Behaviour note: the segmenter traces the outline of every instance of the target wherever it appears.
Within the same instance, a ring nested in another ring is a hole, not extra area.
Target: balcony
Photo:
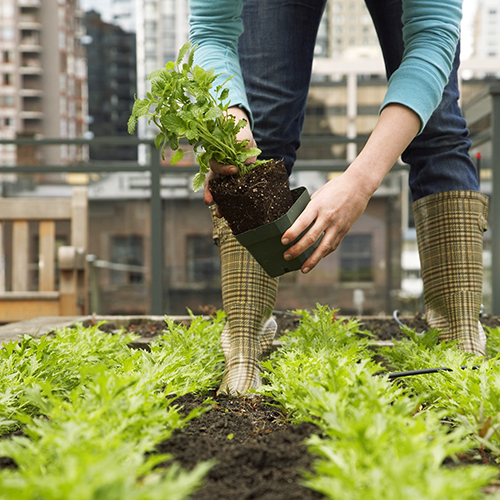
[[[41,0],[17,0],[17,3],[19,7],[40,7],[41,5]]]
[[[43,88],[36,89],[24,88],[19,90],[18,94],[22,97],[42,97],[44,93],[42,89]]]
[[[41,111],[24,111],[24,110],[19,113],[19,117],[24,120],[41,120],[43,117],[43,112]]]
[[[42,47],[38,39],[34,38],[35,37],[32,37],[28,38],[22,38],[18,47],[18,49],[21,53],[24,52],[40,52],[42,51]]]
[[[43,114],[39,116],[31,118],[25,117],[21,115],[23,119],[23,132],[31,134],[42,134],[43,132],[42,120]]]
[[[25,74],[22,76],[21,87],[21,91],[42,91],[43,87],[42,80],[38,74]]]
[[[21,14],[20,18],[17,23],[17,28],[21,30],[33,30],[40,31],[42,28],[42,24],[40,19],[38,15]]]
[[[37,73],[42,72],[42,61],[40,57],[40,52],[24,52],[21,58],[21,66],[19,69],[21,73]]]
[[[39,52],[41,49],[40,29],[25,28],[21,29],[20,37],[19,50],[22,52],[28,52],[26,51],[35,52]],[[40,26],[41,29],[41,23]]]
[[[33,97],[27,96],[23,98],[22,109],[21,113],[43,113],[42,100],[37,96]]]
[[[43,68],[40,66],[29,66],[21,65],[18,70],[21,75],[41,75],[43,72]]]

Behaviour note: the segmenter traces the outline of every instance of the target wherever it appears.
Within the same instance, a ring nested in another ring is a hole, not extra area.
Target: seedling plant
[[[182,417],[175,402],[177,397],[187,393],[204,391],[216,385],[221,376],[222,356],[217,340],[223,318],[219,316],[209,323],[197,317],[189,329],[169,322],[164,336],[152,344],[151,351],[133,350],[127,346],[135,336],[106,334],[94,328],[61,329],[54,338],[44,337],[37,342],[27,337],[20,342],[7,344],[0,352],[0,433],[4,434],[22,428],[23,434],[0,440],[0,457],[9,457],[15,461],[17,468],[0,470],[0,500],[53,500],[82,499],[127,500],[184,499],[199,486],[201,479],[210,467],[211,463],[202,463],[188,473],[175,466],[158,469],[157,465],[170,457],[151,453],[156,445],[202,412],[201,408]]]
[[[312,313],[302,312],[303,320],[298,330],[284,339],[285,345],[265,365],[269,384],[262,387],[261,392],[279,401],[295,421],[311,421],[320,427],[322,433],[310,440],[310,450],[319,456],[314,474],[307,476],[306,484],[331,499],[400,499],[485,498],[482,488],[498,475],[498,469],[483,465],[455,468],[442,466],[445,460],[452,462],[459,456],[483,445],[498,454],[494,434],[489,432],[489,441],[481,437],[481,428],[487,416],[498,418],[500,400],[495,390],[485,384],[498,385],[498,359],[491,359],[478,370],[461,370],[464,365],[471,366],[478,362],[452,345],[437,344],[435,332],[417,342],[415,338],[397,342],[395,347],[382,349],[383,356],[399,370],[450,365],[453,371],[405,379],[405,384],[391,382],[383,373],[387,369],[374,361],[370,340],[360,340],[357,336],[358,323],[336,320],[333,310],[323,307]],[[490,338],[498,338],[500,331],[490,331]],[[471,401],[466,394],[470,389],[473,393]]]
[[[193,187],[195,191],[202,187],[206,176],[210,169],[209,162],[212,158],[223,164],[236,166],[241,176],[249,173],[259,162],[249,164],[247,160],[258,156],[261,152],[257,147],[248,148],[249,140],[237,140],[237,133],[248,123],[244,120],[236,120],[228,111],[230,103],[228,99],[229,91],[224,82],[214,88],[214,83],[218,76],[213,69],[205,70],[194,64],[195,47],[191,50],[191,44],[187,43],[181,48],[176,62],[168,62],[165,67],[152,72],[148,77],[151,83],[151,90],[144,99],[136,99],[128,124],[129,133],[133,134],[139,118],[145,116],[160,129],[154,140],[164,159],[164,151],[167,144],[175,152],[171,159],[171,165],[177,164],[184,156],[185,151],[180,146],[181,140],[186,139],[193,146],[200,169],[193,181]]]

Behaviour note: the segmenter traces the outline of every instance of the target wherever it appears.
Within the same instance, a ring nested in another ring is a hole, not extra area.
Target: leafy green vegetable
[[[319,433],[308,440],[309,449],[317,458],[303,483],[333,500],[424,500],[500,498],[498,494],[488,496],[482,491],[498,474],[498,469],[481,463],[451,468],[442,463],[455,460],[462,453],[481,459],[486,449],[500,457],[500,328],[488,331],[488,351],[497,356],[481,362],[452,344],[437,343],[437,331],[420,334],[404,329],[410,338],[394,342],[392,347],[379,347],[361,330],[358,322],[337,317],[336,311],[319,305],[313,312],[299,311],[302,319],[296,331],[283,338],[283,347],[273,353],[264,366],[269,383],[258,390],[282,406],[282,413],[294,422],[309,421],[316,425]],[[38,341],[27,337],[0,350],[0,435],[21,426],[24,433],[0,439],[0,456],[12,457],[19,469],[0,469],[0,500],[96,500],[134,500],[187,499],[200,483],[212,463],[204,463],[187,473],[174,465],[166,469],[161,466],[168,457],[152,453],[158,443],[205,410],[198,408],[185,417],[179,411],[176,396],[215,387],[222,377],[223,355],[218,342],[225,318],[221,312],[209,321],[194,316],[189,327],[178,325],[167,317],[165,333],[151,345],[151,351],[133,350],[126,346],[135,336],[102,334],[96,327],[59,330],[54,338],[46,336]],[[397,371],[444,366],[452,370],[389,381],[379,359]],[[227,440],[235,439],[229,428]]]
[[[155,139],[155,144],[164,157],[164,149],[167,143],[175,153],[170,161],[173,166],[184,157],[184,151],[180,146],[181,139],[186,139],[193,146],[200,169],[193,182],[194,191],[200,189],[209,170],[209,162],[212,158],[221,163],[236,166],[241,176],[247,173],[261,161],[251,165],[246,164],[248,159],[259,155],[261,151],[257,148],[248,148],[249,140],[237,140],[237,134],[246,124],[245,120],[236,121],[227,111],[230,105],[228,98],[229,90],[223,87],[227,81],[213,89],[213,84],[217,76],[212,69],[206,71],[193,63],[195,47],[190,52],[191,44],[187,43],[181,48],[176,62],[168,62],[165,67],[152,72],[148,77],[151,82],[151,90],[145,99],[136,99],[128,124],[129,133],[134,133],[139,118],[146,115],[160,130]],[[187,62],[182,62],[189,51]]]
[[[481,489],[497,476],[497,469],[484,465],[450,468],[443,466],[444,459],[453,460],[457,454],[470,451],[479,444],[498,452],[491,442],[498,434],[500,425],[493,415],[500,404],[498,372],[489,361],[479,370],[460,370],[459,365],[475,362],[470,355],[458,350],[455,345],[436,344],[436,332],[420,335],[407,331],[413,338],[396,343],[394,347],[375,349],[371,340],[356,338],[360,328],[356,322],[336,318],[335,311],[319,306],[313,313],[301,312],[302,321],[297,330],[283,338],[284,346],[273,354],[265,364],[267,384],[258,390],[281,403],[294,422],[309,421],[318,426],[320,434],[309,439],[309,450],[318,457],[305,481],[306,485],[333,500],[401,500],[437,500],[459,498],[474,500],[484,498]],[[373,361],[373,354],[382,355],[399,370],[437,366],[450,366],[454,371],[405,379],[409,387],[393,382],[380,374],[382,367]],[[472,400],[467,405],[467,394]]]
[[[0,350],[0,434],[22,425],[23,435],[0,440],[0,456],[10,456],[18,466],[16,470],[0,469],[0,500],[66,500],[70,498],[84,500],[184,500],[198,487],[213,463],[206,461],[187,473],[174,464],[170,468],[156,467],[171,457],[153,453],[155,446],[208,408],[198,408],[183,417],[176,402],[177,396],[216,386],[222,375],[222,353],[218,341],[224,316],[219,315],[212,321],[194,318],[189,328],[167,320],[165,332],[151,347],[151,352],[131,349],[127,346],[135,337],[131,335],[112,335],[98,331],[98,327],[59,330],[54,339],[46,336],[37,341],[27,337],[19,343],[10,343]]]

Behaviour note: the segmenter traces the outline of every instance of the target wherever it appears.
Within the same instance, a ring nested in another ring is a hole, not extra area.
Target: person
[[[347,232],[364,211],[370,198],[399,157],[410,165],[409,180],[413,201],[427,321],[431,327],[441,329],[440,340],[457,341],[461,349],[479,356],[485,355],[485,338],[478,320],[482,293],[482,240],[487,218],[487,197],[480,193],[477,171],[469,155],[470,142],[467,127],[458,105],[458,87],[459,45],[462,4],[461,0],[365,0],[376,30],[384,58],[388,80],[387,90],[376,125],[362,151],[341,175],[328,182],[312,195],[310,203],[281,239],[284,246],[295,239],[312,223],[307,233],[284,253],[285,258],[295,258],[323,235],[317,248],[302,266],[302,273],[311,272],[321,259],[336,249]],[[197,45],[194,62],[205,68],[214,68],[222,83],[229,75],[231,114],[248,120],[248,126],[240,134],[262,149],[261,159],[283,158],[290,175],[300,142],[317,32],[327,0],[220,0],[216,2],[190,0],[190,40]],[[228,321],[221,338],[226,360],[226,367],[219,393],[242,394],[259,386],[259,359],[269,347],[276,326],[271,317],[277,293],[277,279],[270,278],[236,241],[217,209],[212,206],[215,239],[221,250],[223,304]],[[235,167],[212,162],[210,177],[235,173]],[[203,199],[210,205],[214,202],[206,186]]]

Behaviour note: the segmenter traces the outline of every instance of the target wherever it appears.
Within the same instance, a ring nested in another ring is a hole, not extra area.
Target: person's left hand
[[[331,180],[312,195],[311,200],[306,208],[289,229],[283,234],[282,241],[285,245],[294,240],[312,223],[314,223],[304,236],[295,244],[284,252],[285,259],[290,260],[298,256],[315,243],[323,233],[323,238],[313,253],[302,266],[302,272],[306,273],[313,269],[323,257],[336,250],[343,238],[357,219],[362,215],[372,194],[369,190],[363,189],[361,179],[354,178],[346,171],[341,175]]]
[[[315,243],[323,233],[323,238],[313,253],[302,266],[302,272],[306,273],[313,269],[323,257],[336,250],[343,238],[357,219],[362,215],[370,199],[398,158],[418,132],[421,125],[420,117],[414,111],[402,104],[390,103],[382,110],[377,123],[364,148],[344,173],[330,181],[312,195],[310,203],[289,229],[284,233],[281,242],[286,245],[295,240],[310,224],[314,223],[304,236],[295,244],[284,252],[285,259],[290,260],[298,256]]]

